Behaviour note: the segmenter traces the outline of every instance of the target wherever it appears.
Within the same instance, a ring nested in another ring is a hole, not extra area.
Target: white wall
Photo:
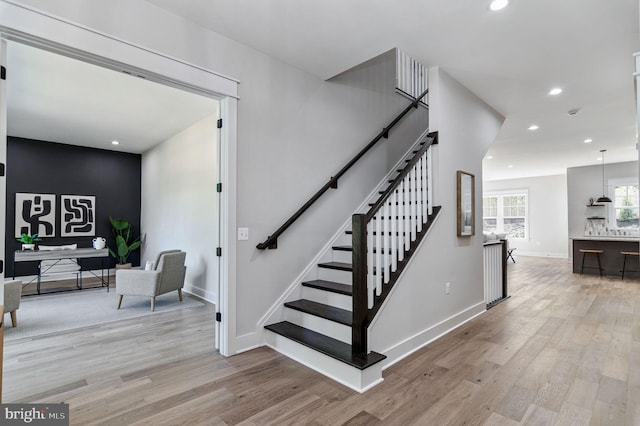
[[[261,343],[257,322],[386,172],[386,165],[395,163],[397,151],[390,147],[398,132],[369,155],[360,166],[339,182],[339,190],[330,192],[280,239],[277,251],[259,251],[255,247],[279,226],[409,102],[393,92],[395,67],[384,57],[352,70],[329,81],[325,81],[140,0],[85,1],[63,0],[22,0],[27,4],[94,29],[239,80],[237,144],[237,188],[236,219],[238,227],[249,227],[249,241],[237,241],[235,256],[236,264],[235,301],[237,320],[233,346],[239,351]],[[422,129],[406,133],[408,144],[414,141],[426,125]],[[426,117],[424,109],[417,113]]]
[[[145,237],[142,252],[141,266],[148,260],[155,261],[158,253],[163,250],[172,249],[181,249],[187,252],[186,262],[187,272],[185,283],[185,290],[203,297],[213,302],[217,301],[216,288],[218,277],[218,261],[215,250],[218,239],[218,214],[216,185],[218,177],[217,140],[217,131],[216,122],[219,113],[212,110],[212,115],[200,121],[142,155],[142,197],[141,230]]]
[[[590,198],[596,199],[602,195],[602,165],[596,165],[592,166],[576,167],[567,169],[568,209],[568,222],[569,238],[584,236],[585,221],[587,217],[594,216],[603,216],[609,218],[609,212],[606,206],[602,207],[587,207]],[[638,180],[638,161],[630,161],[632,162],[605,164],[605,180],[632,178],[637,182]],[[611,199],[613,195],[606,189],[608,195]]]
[[[438,119],[432,119],[431,127],[439,132],[439,142],[436,155],[438,165],[435,177],[435,203],[443,206],[440,215],[429,232],[370,329],[370,348],[388,355],[387,364],[392,363],[454,326],[485,310],[483,287],[483,238],[481,229],[476,228],[476,236],[461,238],[456,236],[456,171],[461,170],[475,174],[476,224],[481,223],[482,215],[480,200],[482,196],[482,159],[498,132],[504,119],[481,100],[445,73],[435,68],[430,70],[430,88],[432,88],[431,106]],[[448,281],[451,286],[451,294],[445,296],[445,285]]]
[[[515,255],[521,255],[568,258],[568,246],[567,175],[547,176],[483,182],[485,192],[524,189],[528,191],[528,221],[529,231],[527,239],[515,239],[510,241],[510,246],[517,248]]]

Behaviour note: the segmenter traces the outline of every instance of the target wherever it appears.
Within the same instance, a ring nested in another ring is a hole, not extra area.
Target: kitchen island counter
[[[601,250],[604,252],[599,255],[603,271],[603,275],[620,277],[624,259],[623,251],[630,252],[636,252],[640,251],[640,238],[636,236],[631,237],[617,236],[588,236],[584,237],[571,237],[572,243],[573,273],[581,273],[581,266],[583,255],[579,249],[588,249]],[[587,254],[584,264],[585,268],[582,274],[599,275],[595,256]],[[631,270],[639,270],[640,266],[637,261],[628,263],[625,276],[631,278],[640,278],[640,272],[631,272]]]

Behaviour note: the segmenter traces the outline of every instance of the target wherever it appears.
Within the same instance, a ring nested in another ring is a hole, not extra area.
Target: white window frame
[[[639,185],[638,178],[634,177],[626,177],[628,178],[611,179],[607,180],[607,185],[608,195],[612,201],[607,208],[609,229],[617,229],[616,211],[615,200],[615,188],[619,186],[630,186]],[[640,202],[639,204],[638,210],[640,215]]]
[[[483,204],[485,197],[497,197],[497,211],[496,224],[497,228],[496,233],[505,233],[504,228],[504,197],[511,196],[525,196],[526,200],[524,222],[524,237],[521,238],[517,237],[507,237],[511,240],[516,240],[523,241],[529,239],[529,213],[530,209],[529,206],[530,204],[529,189],[509,189],[511,190],[489,191],[483,193]],[[483,206],[483,229],[484,227],[484,204]]]

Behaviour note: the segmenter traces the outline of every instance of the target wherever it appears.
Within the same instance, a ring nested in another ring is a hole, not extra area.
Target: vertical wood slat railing
[[[402,51],[397,48],[396,69],[396,89],[412,98],[416,97],[428,87],[428,68]],[[427,99],[421,98],[420,103],[424,105],[429,104]]]
[[[483,248],[484,290],[486,305],[488,309],[508,298],[507,289],[507,240],[500,240],[495,242],[485,243]]]
[[[438,143],[437,133],[430,133],[423,138],[422,145],[411,160],[383,193],[367,213],[352,215],[352,223],[353,307],[352,346],[355,353],[368,354],[367,335],[367,327],[409,260],[430,224],[429,219],[439,208],[433,205],[433,193],[430,182],[432,166],[432,146]]]

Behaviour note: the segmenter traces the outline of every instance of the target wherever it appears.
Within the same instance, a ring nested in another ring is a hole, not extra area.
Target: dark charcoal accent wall
[[[15,193],[39,193],[56,195],[56,237],[43,239],[40,243],[46,245],[78,244],[78,247],[92,247],[93,237],[60,237],[60,195],[95,195],[96,229],[96,236],[106,237],[109,248],[115,245],[108,216],[127,219],[132,223],[134,235],[139,235],[140,229],[141,195],[141,155],[12,137],[7,138],[7,197],[5,254],[6,252],[6,277],[13,276],[13,253],[21,248],[21,244],[15,238]],[[16,276],[33,275],[37,274],[37,262],[16,263]],[[86,259],[81,261],[84,269],[99,269],[102,263],[97,259]],[[135,266],[140,264],[139,249],[128,258]],[[112,268],[116,260],[110,258],[109,264]]]

